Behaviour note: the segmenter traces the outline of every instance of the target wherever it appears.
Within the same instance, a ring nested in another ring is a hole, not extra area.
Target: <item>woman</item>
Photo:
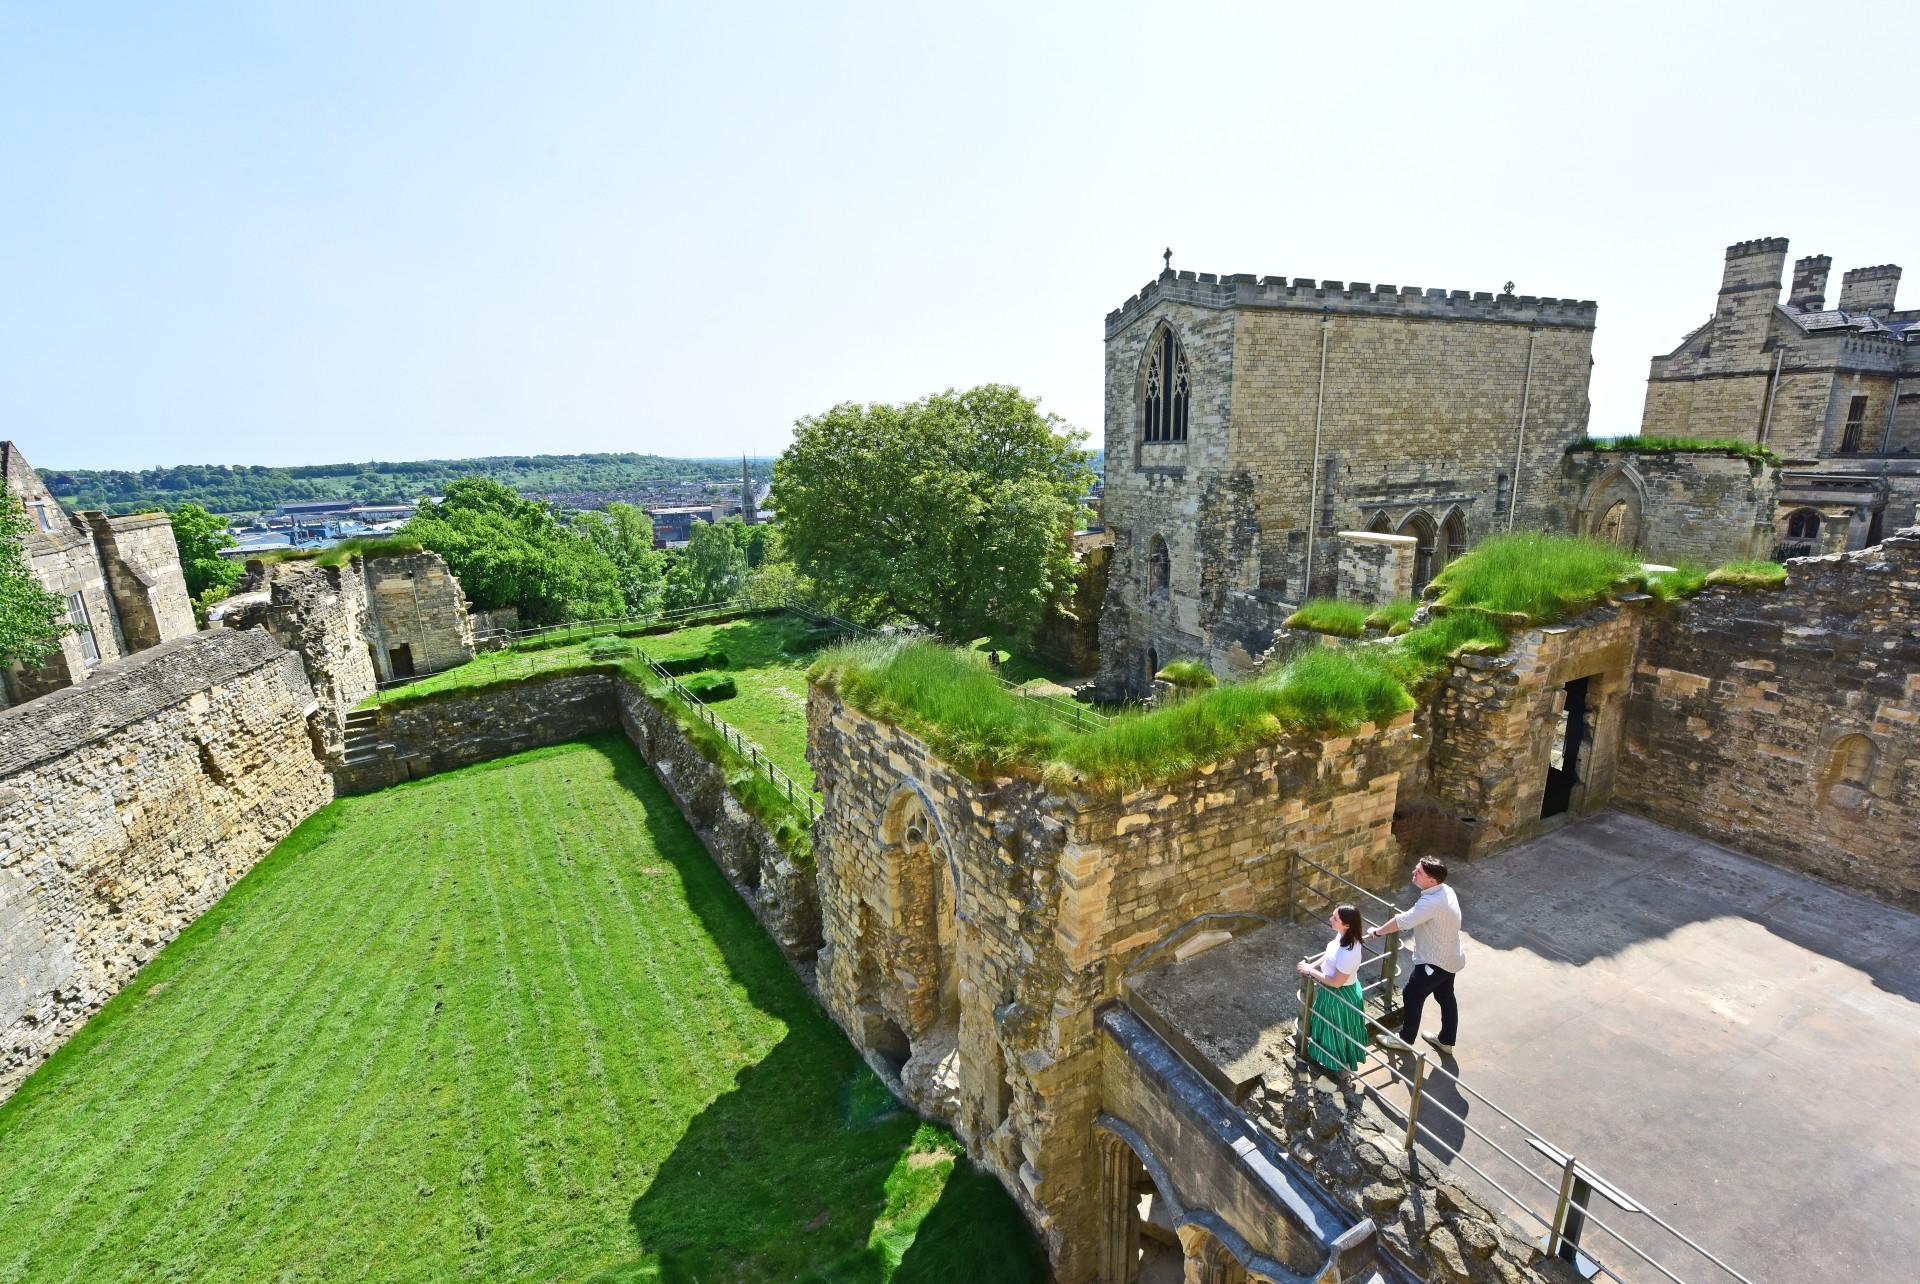
[[[1341,904],[1330,914],[1329,923],[1336,933],[1317,963],[1302,960],[1296,966],[1299,973],[1316,981],[1309,1030],[1308,1055],[1313,1062],[1337,1074],[1353,1071],[1364,1061],[1367,1036],[1362,990],[1356,977],[1363,958],[1361,943],[1365,928],[1360,913],[1352,904]]]

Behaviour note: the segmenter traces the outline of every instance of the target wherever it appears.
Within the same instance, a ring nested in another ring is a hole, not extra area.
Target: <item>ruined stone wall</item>
[[[1113,549],[1109,538],[1076,550],[1076,573],[1072,595],[1066,601],[1050,606],[1034,638],[1033,649],[1041,657],[1074,674],[1091,675],[1099,668],[1099,633],[1101,610],[1106,593]]]
[[[1413,537],[1357,531],[1341,531],[1336,597],[1344,601],[1379,606],[1413,599],[1413,566],[1416,541]]]
[[[1570,514],[1568,525],[1575,533],[1601,538],[1609,515],[1619,504],[1619,543],[1651,561],[1669,563],[1687,559],[1711,567],[1728,561],[1768,557],[1773,543],[1772,521],[1779,476],[1761,460],[1703,453],[1575,450],[1565,455],[1562,466],[1563,500]]]
[[[113,517],[97,512],[81,514],[92,531],[118,615],[126,648],[133,652],[195,631],[198,627],[180,563],[171,523],[165,514],[155,513]]]
[[[341,757],[346,714],[376,689],[378,680],[369,639],[371,627],[364,583],[354,562],[344,566],[322,566],[308,560],[287,560],[266,565],[250,562],[249,569],[265,586],[268,599],[241,607],[227,616],[229,628],[263,627],[284,646],[299,654],[318,704],[316,721],[329,759]]]
[[[1648,622],[1628,711],[1627,746],[1617,777],[1616,802],[1632,811],[1910,908],[1920,909],[1920,621],[1920,528],[1909,528],[1869,549],[1788,563],[1788,585],[1775,591],[1710,587],[1683,607]]]
[[[1092,1271],[1099,1167],[1090,1126],[1099,1108],[1099,1062],[1093,1009],[1117,994],[1126,961],[1200,913],[1277,910],[1285,901],[1290,856],[1303,853],[1361,882],[1379,883],[1397,874],[1399,853],[1389,829],[1400,781],[1418,753],[1409,717],[1332,740],[1290,739],[1261,746],[1175,782],[1118,795],[1057,790],[1023,777],[975,781],[942,762],[918,737],[853,709],[817,687],[809,700],[809,752],[826,805],[815,830],[823,940],[818,972],[823,1002],[861,1048],[890,1064],[917,1106],[953,1124],[975,1158],[1003,1180],[1046,1239],[1059,1279],[1074,1284]]]
[[[1643,594],[1625,594],[1620,605],[1600,607],[1570,622],[1521,631],[1503,654],[1459,656],[1431,695],[1425,721],[1432,737],[1426,763],[1426,801],[1437,806],[1440,816],[1414,817],[1432,849],[1475,857],[1540,831],[1551,755],[1569,681],[1587,678],[1587,737],[1575,759],[1578,778],[1566,816],[1585,814],[1604,806],[1615,794],[1627,692],[1633,668],[1642,613],[1652,602]]]
[[[361,710],[356,723],[354,761],[335,766],[337,788],[344,794],[361,793],[521,751],[577,739],[613,728],[618,722],[612,680],[606,673],[537,674],[477,688],[457,688]]]
[[[182,929],[215,901],[298,823],[330,800],[333,791],[308,734],[307,716],[315,703],[297,658],[257,631],[192,634],[103,667],[89,681],[0,714],[0,976],[0,1098],[6,1095]]]
[[[424,552],[410,555],[369,557],[362,566],[374,635],[374,657],[382,680],[403,675],[395,669],[396,654],[402,648],[413,673],[425,675],[472,660],[475,653],[474,634],[469,605],[458,581],[439,554]]]

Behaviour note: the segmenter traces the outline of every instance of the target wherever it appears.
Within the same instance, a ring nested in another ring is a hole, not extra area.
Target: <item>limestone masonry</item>
[[[297,657],[256,631],[191,634],[99,668],[89,681],[0,714],[0,977],[0,1098],[4,1095],[295,826],[333,796],[328,774],[313,752],[306,723],[315,703]]]

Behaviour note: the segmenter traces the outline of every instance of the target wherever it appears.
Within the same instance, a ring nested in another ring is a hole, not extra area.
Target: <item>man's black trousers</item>
[[[1442,1017],[1439,1041],[1450,1046],[1457,1042],[1458,1011],[1454,993],[1455,973],[1431,965],[1417,965],[1403,992],[1404,1011],[1400,1034],[1404,1042],[1413,1043],[1417,1037],[1425,1001],[1430,995],[1436,1000]]]

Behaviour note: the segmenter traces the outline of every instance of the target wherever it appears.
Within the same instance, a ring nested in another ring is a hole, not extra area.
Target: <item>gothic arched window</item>
[[[1184,350],[1170,327],[1162,326],[1149,344],[1143,369],[1142,432],[1144,442],[1185,442],[1188,435],[1190,392],[1189,372]]]
[[[1148,588],[1150,593],[1159,593],[1168,590],[1170,582],[1170,552],[1165,539],[1156,533],[1150,541],[1148,559]]]
[[[1789,519],[1787,530],[1789,538],[1798,539],[1813,539],[1818,537],[1820,526],[1820,514],[1812,509],[1803,508],[1792,513]]]

